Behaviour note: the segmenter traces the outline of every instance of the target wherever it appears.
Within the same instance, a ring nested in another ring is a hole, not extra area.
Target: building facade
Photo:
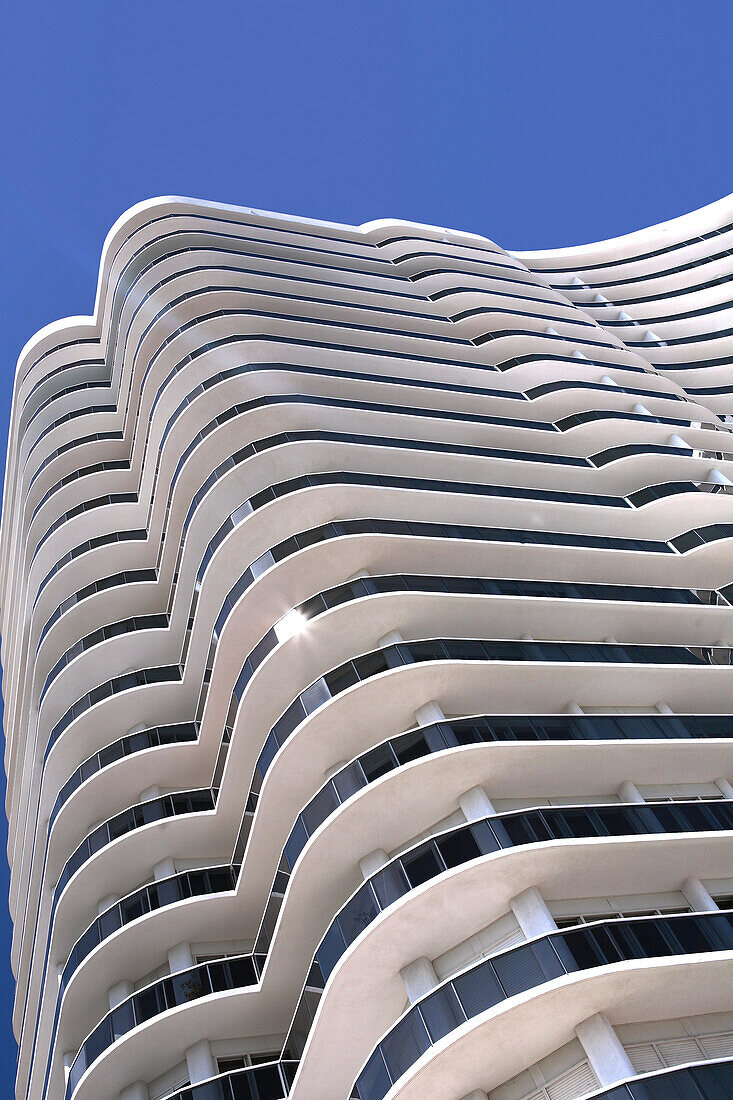
[[[0,555],[5,718],[18,1098],[37,1100],[514,1100],[715,1100],[733,1095],[733,436],[733,199],[619,240],[554,252],[514,255],[480,236],[408,223],[376,222],[356,228],[169,198],[139,205],[117,222],[104,246],[94,318],[73,318],[43,329],[20,355],[11,420]]]

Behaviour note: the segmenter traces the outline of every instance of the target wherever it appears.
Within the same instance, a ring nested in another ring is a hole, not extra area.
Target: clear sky
[[[184,195],[351,223],[389,216],[471,230],[518,250],[599,240],[670,218],[733,192],[731,85],[733,3],[708,0],[615,0],[611,3],[551,3],[544,0],[196,0],[23,0],[3,5],[0,47],[0,429],[4,454],[13,374],[19,350],[36,329],[59,317],[92,312],[101,244],[112,223],[132,203],[160,194]],[[10,1024],[12,981],[8,965],[7,871],[0,857],[0,1095],[10,1097],[15,1057]]]

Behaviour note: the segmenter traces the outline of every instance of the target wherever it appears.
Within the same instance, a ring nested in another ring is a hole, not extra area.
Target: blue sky
[[[54,1],[4,4],[0,45],[0,427],[4,456],[13,374],[19,349],[39,327],[61,316],[91,312],[102,240],[120,212],[141,199],[162,194],[186,195],[350,223],[396,217],[477,231],[512,249],[541,248],[601,239],[673,217],[733,191],[730,60],[733,31],[733,3],[617,0],[610,4],[546,3],[541,0],[302,0],[298,3],[197,0]],[[10,1096],[14,1054],[10,1023],[9,922],[6,915],[7,872],[0,860],[0,1093]]]

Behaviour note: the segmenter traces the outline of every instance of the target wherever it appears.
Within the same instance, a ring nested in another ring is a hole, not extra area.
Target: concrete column
[[[142,802],[148,801],[159,797],[161,793],[159,785],[153,785],[140,792],[139,801]]]
[[[475,1089],[468,1094],[461,1099],[463,1100],[489,1100],[486,1092],[480,1089]]]
[[[574,1030],[601,1085],[610,1086],[626,1078],[634,1077],[636,1073],[617,1035],[605,1015],[598,1013],[579,1024]]]
[[[181,942],[168,949],[168,959],[171,975],[188,969],[195,965],[190,946],[187,942]]]
[[[342,759],[329,767],[324,773],[324,777],[326,780],[331,779],[334,775],[338,774],[344,766],[350,762],[345,759]]]
[[[75,1051],[68,1051],[63,1054],[64,1079],[67,1080],[74,1060],[76,1055]]]
[[[97,907],[98,914],[101,914],[114,905],[119,901],[119,896],[115,894],[110,894],[99,900]]]
[[[217,1068],[208,1039],[202,1039],[192,1046],[186,1049],[185,1054],[191,1085],[197,1084],[217,1075]]]
[[[557,925],[539,891],[536,887],[530,887],[510,900],[510,906],[525,937],[529,939],[557,931]]]
[[[567,714],[576,715],[582,715],[585,713],[580,706],[576,702],[572,701],[567,704],[565,709]]]
[[[619,787],[617,793],[622,802],[629,803],[644,803],[645,800],[634,783],[629,780],[624,780]]]
[[[346,583],[350,583],[355,581],[359,579],[363,579],[368,577],[371,575],[367,569],[360,569],[355,573],[348,578]]]
[[[378,639],[378,646],[381,648],[401,643],[404,639],[400,632],[394,629]]]
[[[149,1092],[146,1084],[138,1081],[126,1087],[120,1094],[119,1100],[149,1100]]]
[[[382,849],[377,849],[360,859],[359,864],[360,869],[365,880],[369,878],[382,867],[389,862],[389,855]]]
[[[482,786],[476,785],[459,796],[457,801],[460,808],[463,812],[467,822],[477,821],[494,814],[496,812],[486,792]]]
[[[728,779],[724,777],[720,777],[715,780],[716,785],[725,799],[733,799],[733,786]]]
[[[418,958],[400,970],[400,976],[403,982],[409,1001],[413,1004],[429,993],[440,983],[431,962],[428,958],[423,956]]]
[[[609,375],[605,374],[601,377],[601,383],[608,385],[613,386],[618,388],[619,384],[612,378]]]
[[[704,912],[717,912],[719,907],[706,888],[700,880],[694,876],[686,879],[681,888],[682,893],[695,911]]]
[[[655,704],[657,711],[661,714],[673,714],[674,712],[670,706],[664,701],[660,701]]]
[[[435,700],[431,700],[417,709],[415,712],[415,718],[419,726],[423,726],[438,722],[445,720],[445,715],[441,707]]]
[[[121,980],[108,989],[109,1008],[111,1010],[128,998],[134,991],[133,983],[128,980]]]
[[[153,868],[154,880],[158,881],[175,875],[175,865],[171,856],[166,858],[155,864]]]

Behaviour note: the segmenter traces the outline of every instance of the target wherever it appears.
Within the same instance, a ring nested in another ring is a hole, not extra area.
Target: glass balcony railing
[[[592,1100],[729,1100],[733,1095],[733,1059],[721,1059],[690,1066],[671,1068],[649,1075],[645,1075],[617,1086],[592,1094]]]
[[[434,1045],[465,1023],[510,997],[569,974],[620,962],[645,959],[659,959],[692,954],[733,950],[733,912],[714,913],[618,920],[551,934],[486,959],[444,983],[412,1007],[380,1042],[359,1075],[352,1096],[362,1100],[381,1100],[408,1070]],[[666,1092],[665,1100],[675,1094]]]

